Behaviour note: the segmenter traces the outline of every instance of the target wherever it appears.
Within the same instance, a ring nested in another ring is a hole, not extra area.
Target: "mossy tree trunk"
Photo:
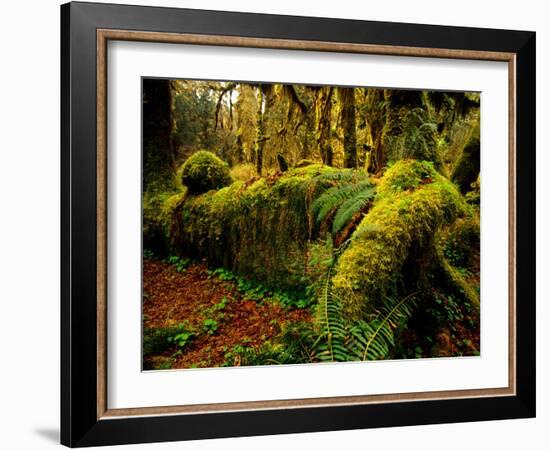
[[[332,166],[333,162],[333,149],[331,144],[332,132],[331,127],[332,105],[333,87],[321,87],[318,88],[315,100],[315,110],[316,136],[319,147],[320,155],[324,165]]]
[[[162,218],[163,205],[167,197],[177,192],[177,186],[175,174],[175,157],[172,140],[173,125],[172,116],[172,88],[170,80],[150,79],[143,79],[143,87],[142,110],[143,116],[143,247],[149,249],[160,255],[166,255],[168,247],[168,240],[165,225]]]
[[[155,79],[143,79],[143,190],[146,191],[153,187],[157,190],[161,189],[168,190],[173,187],[175,159],[172,142],[172,92],[169,80]]]
[[[370,146],[371,144],[369,163],[367,169],[370,173],[381,173],[387,162],[387,154],[384,150],[383,142],[386,129],[386,123],[388,111],[387,104],[384,98],[384,91],[380,89],[367,89],[366,98],[366,124],[367,122],[370,138]]]
[[[254,86],[247,84],[240,84],[238,91],[239,92],[235,106],[238,125],[237,130],[237,144],[241,161],[251,163],[255,162],[255,146],[257,134],[257,121],[258,115],[257,94]]]
[[[403,134],[403,120],[409,111],[415,108],[421,108],[424,104],[422,91],[394,90],[384,90],[384,98],[388,106],[387,125],[388,127],[387,136],[397,136]]]
[[[304,160],[305,159],[309,159],[311,154],[311,137],[314,136],[315,132],[314,126],[314,122],[311,114],[307,114],[305,120],[305,127],[306,129],[303,135],[302,146],[301,148],[300,159]]]
[[[258,108],[257,111],[257,133],[255,146],[256,168],[257,174],[261,176],[263,166],[264,146],[266,138],[265,135],[265,127],[264,114],[265,102],[263,88],[261,84],[258,88],[257,97]]]
[[[355,114],[355,88],[338,88],[339,99],[341,104],[341,121],[344,140],[344,166],[347,168],[357,168],[357,147],[356,143]]]

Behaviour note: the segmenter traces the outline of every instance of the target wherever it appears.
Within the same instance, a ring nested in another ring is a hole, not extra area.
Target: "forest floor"
[[[212,274],[204,264],[192,264],[179,272],[174,264],[150,258],[143,258],[143,328],[151,335],[156,335],[172,341],[173,345],[165,345],[164,341],[159,349],[144,355],[144,369],[175,369],[201,367],[217,367],[225,365],[239,365],[237,361],[227,361],[228,352],[236,346],[245,346],[251,348],[258,348],[264,343],[277,337],[281,332],[284,326],[291,323],[311,321],[311,313],[309,309],[290,308],[270,299],[259,301],[249,299],[230,281],[224,281]]]

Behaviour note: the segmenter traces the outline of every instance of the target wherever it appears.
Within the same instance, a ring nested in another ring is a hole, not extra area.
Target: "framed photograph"
[[[76,3],[61,6],[62,221],[61,442],[71,447],[535,417],[535,32],[515,31],[87,3]]]

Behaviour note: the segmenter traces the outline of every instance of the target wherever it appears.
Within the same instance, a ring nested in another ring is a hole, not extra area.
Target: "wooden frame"
[[[528,32],[474,29],[327,19],[82,3],[62,5],[62,321],[62,444],[79,446],[329,430],[535,416],[534,201],[535,83],[535,34]],[[509,66],[509,162],[509,249],[510,259],[509,384],[508,388],[292,400],[108,410],[106,399],[106,169],[106,52],[108,40],[120,40],[375,54],[505,61]]]

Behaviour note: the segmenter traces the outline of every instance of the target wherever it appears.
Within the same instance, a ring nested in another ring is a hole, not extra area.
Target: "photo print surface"
[[[142,78],[142,228],[143,232],[142,369],[153,370],[480,356],[480,94],[475,92],[448,92],[340,86]]]

